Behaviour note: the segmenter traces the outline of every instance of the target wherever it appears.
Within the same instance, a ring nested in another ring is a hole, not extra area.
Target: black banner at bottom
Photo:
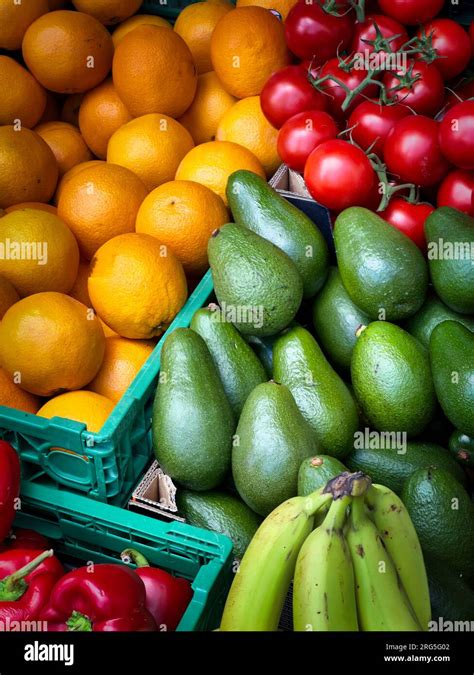
[[[178,668],[180,672],[203,670],[220,673],[230,670],[267,670],[274,665],[279,671],[290,668],[292,672],[309,667],[313,673],[329,668],[333,672],[340,672],[344,668],[351,668],[353,672],[376,673],[454,673],[458,675],[473,675],[472,632],[411,634],[405,633],[207,633],[144,633],[140,634],[108,633],[0,633],[0,675],[27,675],[31,673],[89,673],[104,669],[117,674],[161,671],[165,668]]]

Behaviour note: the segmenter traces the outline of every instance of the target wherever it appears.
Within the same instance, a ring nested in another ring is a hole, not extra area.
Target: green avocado
[[[422,432],[432,418],[436,407],[436,400],[430,367],[428,352],[413,336],[394,324],[383,321],[375,321],[362,331],[354,348],[351,365],[352,382],[355,394],[371,427],[381,431],[396,431],[405,432],[410,436],[414,436]]]
[[[287,386],[291,392],[300,411],[311,427],[316,438],[322,449],[320,453],[342,458],[351,450],[359,423],[357,408],[353,396],[344,382],[331,366],[314,338],[306,329],[297,326],[290,329],[279,337],[274,346],[273,356],[274,374],[275,380]]]
[[[294,318],[300,306],[303,295],[303,281],[294,263],[284,252],[259,235],[244,227],[233,223],[229,223],[213,232],[208,245],[208,252],[215,293],[222,310],[243,335],[268,336],[277,333],[285,328]]]
[[[235,222],[246,227],[271,242],[289,256],[296,266],[301,275],[304,285],[304,297],[312,297],[321,289],[327,275],[329,255],[327,244],[319,229],[305,214],[278,194],[264,179],[252,172],[245,170],[238,170],[232,174],[228,180],[226,194]]]
[[[462,485],[448,472],[439,468],[424,468],[416,470],[404,484],[401,497],[410,515],[418,535],[423,552],[449,565],[465,575],[468,580],[474,572],[474,507],[468,494]]]
[[[452,434],[449,441],[449,449],[455,459],[463,466],[474,467],[474,438],[457,430],[455,430]]]
[[[234,325],[226,321],[218,305],[209,305],[209,307],[200,309],[195,313],[191,322],[191,328],[202,337],[206,344],[219,374],[236,419],[238,419],[246,399],[252,390],[259,384],[267,380],[267,376],[264,368],[255,353],[237,330]]]
[[[347,467],[342,464],[337,458],[326,455],[317,455],[317,456],[304,459],[300,467],[298,475],[298,495],[302,496],[306,496],[326,485],[329,480],[346,471]]]
[[[474,314],[474,218],[451,207],[440,207],[429,215],[425,223],[425,232],[428,248],[427,252],[431,279],[437,294],[446,305],[456,312],[466,314]]]
[[[187,328],[177,328],[166,339],[161,352],[161,369],[153,408],[152,427],[152,438],[156,458],[165,472],[184,487],[195,490],[209,490],[223,482],[230,467],[231,459],[232,440],[235,427],[234,417],[218,373],[204,341],[197,333]]]
[[[474,333],[459,323],[452,321],[444,321],[433,330],[430,341],[430,357],[435,389],[438,399],[445,414],[454,426],[470,436],[474,436]]]
[[[349,296],[343,285],[338,268],[331,267],[325,286],[315,298],[313,305],[313,322],[317,339],[334,366],[348,370],[350,367],[352,352],[357,339],[356,332],[362,325],[368,325],[371,320],[369,316],[356,306]]]
[[[438,324],[448,320],[457,321],[473,332],[474,332],[474,318],[464,315],[455,312],[448,307],[437,297],[433,295],[429,297],[419,311],[405,322],[403,327],[423,344],[428,349],[432,331]]]
[[[258,514],[265,516],[287,499],[296,496],[299,467],[303,459],[316,454],[317,450],[313,433],[299,412],[290,391],[284,386],[271,381],[257,386],[246,401],[236,432],[232,454],[232,471],[236,487],[241,497],[248,506]]]
[[[352,301],[364,312],[374,319],[393,321],[404,319],[416,313],[424,302],[428,287],[428,268],[425,260],[419,249],[409,238],[371,211],[361,207],[350,207],[338,215],[334,229],[334,236],[338,265],[343,284]]]

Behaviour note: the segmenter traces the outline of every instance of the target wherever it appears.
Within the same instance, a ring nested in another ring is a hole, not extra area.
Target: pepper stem
[[[85,615],[75,610],[71,613],[71,617],[67,620],[66,625],[68,631],[81,632],[92,632],[92,621]]]
[[[46,559],[53,556],[53,550],[51,549],[43,552],[34,559],[12,574],[4,578],[0,583],[0,601],[18,601],[24,594],[29,586],[24,579],[27,576],[43,563]]]
[[[129,564],[133,563],[139,568],[145,567],[149,567],[150,565],[148,561],[144,555],[138,551],[132,548],[129,548],[124,550],[121,554],[121,559],[125,564]]]

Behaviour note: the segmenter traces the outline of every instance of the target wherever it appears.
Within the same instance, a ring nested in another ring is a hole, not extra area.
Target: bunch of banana
[[[276,631],[282,610],[292,579],[293,583],[293,618],[295,631],[426,631],[431,615],[427,578],[418,538],[408,513],[400,499],[387,487],[370,484],[370,479],[359,472],[352,474],[345,472],[308,497],[296,497],[285,502],[272,512],[261,525],[245,554],[228,596],[221,624],[220,631]]]

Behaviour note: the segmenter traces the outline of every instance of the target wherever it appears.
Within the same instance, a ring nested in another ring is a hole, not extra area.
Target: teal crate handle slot
[[[72,483],[87,487],[93,480],[93,465],[87,457],[74,453],[74,454],[60,450],[51,449],[46,456],[40,455],[40,463],[42,467],[48,475],[58,482],[67,486]]]

